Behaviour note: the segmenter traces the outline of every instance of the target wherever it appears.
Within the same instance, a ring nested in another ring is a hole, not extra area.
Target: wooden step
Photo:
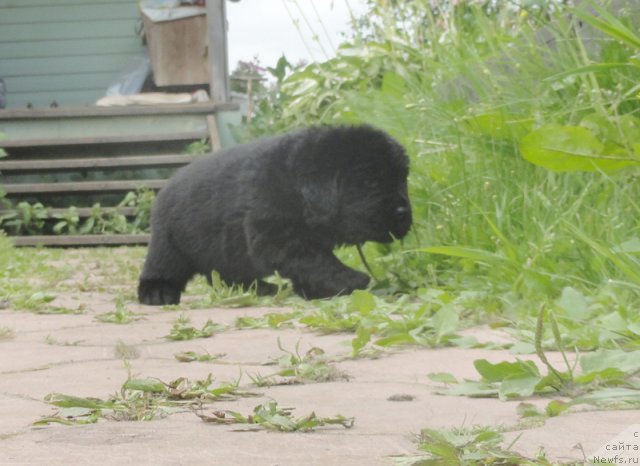
[[[209,102],[203,103],[152,105],[143,106],[143,105],[104,107],[95,106],[75,107],[39,108],[27,109],[6,109],[0,112],[0,121],[7,120],[59,119],[64,118],[76,118],[80,119],[110,117],[153,116],[159,115],[212,114],[222,111],[232,111],[240,109],[237,103],[222,103],[216,104]]]
[[[10,236],[9,238],[15,246],[58,246],[62,247],[85,246],[125,245],[147,245],[151,236],[147,234],[106,234],[104,235],[65,235],[55,236],[51,235],[33,236]]]
[[[33,147],[58,146],[70,146],[100,144],[144,143],[175,141],[192,141],[209,138],[209,131],[193,131],[189,132],[154,134],[144,134],[117,136],[103,136],[76,138],[56,138],[34,139],[6,140],[0,140],[0,148],[8,149],[12,148]]]
[[[137,209],[134,207],[105,207],[101,206],[100,211],[107,214],[117,213],[131,218],[137,214]],[[69,208],[46,208],[46,210],[48,217],[54,219],[59,218],[69,212]],[[75,211],[79,218],[86,218],[91,216],[93,212],[92,207],[76,207]],[[13,214],[18,211],[15,209],[2,209],[0,212],[0,217]]]
[[[5,172],[17,173],[21,172],[44,171],[64,171],[96,169],[111,169],[135,167],[166,167],[186,165],[200,157],[199,155],[168,154],[167,155],[132,156],[112,157],[90,158],[60,158],[14,161],[10,160],[6,161],[0,161],[0,173]]]
[[[5,184],[1,186],[8,196],[15,195],[58,194],[113,192],[132,191],[142,187],[156,190],[162,188],[167,182],[167,180],[117,180],[115,181],[93,181],[71,182],[47,183],[25,183]]]

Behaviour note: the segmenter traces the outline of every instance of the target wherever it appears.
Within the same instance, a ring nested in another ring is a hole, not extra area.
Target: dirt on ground
[[[434,349],[405,348],[384,353],[375,358],[350,359],[352,334],[318,335],[302,328],[226,330],[210,337],[175,342],[166,338],[180,312],[128,303],[127,310],[140,313],[139,319],[125,325],[99,322],[95,316],[114,310],[114,293],[109,290],[56,292],[56,304],[84,310],[79,314],[40,314],[8,308],[0,311],[0,326],[13,330],[12,336],[0,339],[0,465],[120,465],[129,463],[163,465],[262,465],[277,466],[320,465],[390,465],[419,453],[415,437],[424,428],[499,426],[506,428],[506,444],[518,438],[511,448],[532,458],[542,449],[552,461],[580,461],[638,421],[640,411],[583,411],[550,418],[534,428],[510,430],[522,422],[517,410],[519,401],[444,396],[434,393],[444,385],[431,381],[426,374],[446,371],[460,378],[478,379],[472,361],[483,358],[493,362],[516,359],[506,350],[446,348]],[[184,408],[150,421],[121,421],[102,419],[93,424],[33,426],[41,417],[54,415],[60,410],[43,399],[51,393],[106,399],[119,391],[128,378],[152,378],[167,382],[184,376],[191,380],[204,379],[211,373],[217,384],[240,379],[240,387],[258,394],[204,405],[201,414],[229,410],[250,415],[254,407],[273,399],[280,407],[293,408],[293,416],[304,416],[313,412],[322,418],[340,415],[356,419],[352,428],[329,424],[309,432],[282,433],[265,430],[239,430],[239,424],[224,425],[204,422],[192,409]],[[256,387],[251,381],[274,374],[274,361],[283,356],[283,349],[303,354],[313,347],[322,348],[338,374],[329,381]],[[256,317],[286,309],[258,308],[188,310],[192,326],[200,329],[209,319],[220,324],[232,324],[240,316]],[[174,354],[187,351],[218,356],[211,361],[185,363],[177,360]],[[488,328],[469,329],[477,338],[496,342],[506,336]],[[543,410],[549,399],[527,400]],[[550,361],[560,363],[560,354],[549,353]],[[122,348],[129,348],[132,352],[124,359]]]

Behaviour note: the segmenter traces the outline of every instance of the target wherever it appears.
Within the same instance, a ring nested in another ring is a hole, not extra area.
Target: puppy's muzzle
[[[403,224],[410,220],[411,218],[411,212],[410,207],[402,205],[404,206],[400,206],[396,207],[395,213],[396,219],[399,223]]]

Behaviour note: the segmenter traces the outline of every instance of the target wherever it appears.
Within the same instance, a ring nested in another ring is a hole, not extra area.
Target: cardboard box
[[[145,34],[154,76],[154,81],[157,86],[192,85],[206,84],[210,81],[208,75],[207,34],[207,23],[205,14],[166,21],[155,22],[142,12]]]

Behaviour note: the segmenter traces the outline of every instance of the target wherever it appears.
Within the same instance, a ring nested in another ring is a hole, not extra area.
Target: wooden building
[[[208,139],[213,149],[235,144],[231,128],[242,121],[238,108],[229,102],[224,0],[209,0],[206,7],[205,48],[208,52],[201,65],[207,67],[211,101],[197,103],[116,107],[96,107],[95,102],[146,54],[139,0],[0,0],[0,76],[6,83],[6,109],[0,109],[0,145],[9,155],[0,160],[0,188],[14,205],[20,201],[41,202],[53,210],[64,207],[64,199],[72,196],[77,207],[87,208],[109,196],[145,186],[156,189],[162,186],[172,169],[189,162],[193,158],[184,154],[184,148],[191,142]],[[146,238],[139,237],[130,241],[123,238],[82,239],[76,244],[97,244],[119,242],[145,242]],[[57,244],[61,239],[15,238],[18,244]]]

